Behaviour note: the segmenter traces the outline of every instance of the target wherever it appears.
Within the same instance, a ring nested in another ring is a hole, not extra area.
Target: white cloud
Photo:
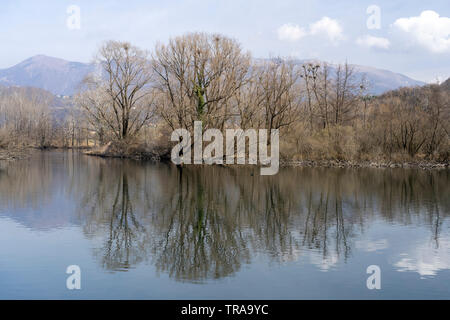
[[[421,12],[420,16],[415,17],[403,18],[398,19],[394,22],[393,26],[402,32],[408,34],[411,39],[420,45],[435,53],[439,53],[450,52],[450,18],[446,17],[441,17],[434,11],[429,10]]]
[[[327,36],[333,43],[337,43],[338,41],[343,39],[343,30],[341,26],[338,21],[325,16],[318,21],[310,25],[310,35],[316,35],[323,34]]]
[[[278,28],[277,32],[279,40],[285,40],[289,41],[294,42],[306,36],[317,35],[324,35],[334,44],[338,44],[336,43],[344,38],[343,33],[343,29],[338,21],[325,16],[321,19],[309,25],[308,31],[304,28],[297,25],[291,24],[285,24]]]
[[[368,35],[365,35],[365,36],[357,38],[356,43],[359,45],[371,48],[388,49],[390,45],[390,41],[388,39],[381,37],[376,37]]]
[[[294,42],[305,36],[307,34],[305,30],[297,25],[289,24],[285,24],[278,28],[278,38],[281,40],[285,40]]]

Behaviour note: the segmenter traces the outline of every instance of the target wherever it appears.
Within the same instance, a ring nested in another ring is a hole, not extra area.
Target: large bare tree
[[[203,121],[203,128],[212,127],[222,129],[231,115],[231,99],[235,94],[247,81],[247,76],[250,64],[250,55],[243,52],[239,44],[234,40],[221,35],[198,33],[190,33],[170,40],[168,44],[161,44],[156,47],[153,58],[153,69],[156,75],[155,81],[159,94],[158,105],[159,114],[172,129],[181,128],[191,129],[195,120]]]
[[[101,68],[99,72],[90,74],[84,81],[85,86],[77,99],[78,103],[85,111],[92,126],[99,132],[110,132],[113,138],[121,140],[134,136],[151,120],[154,114],[154,95],[151,86],[152,74],[148,57],[148,53],[126,42],[108,41],[99,49],[97,60]]]

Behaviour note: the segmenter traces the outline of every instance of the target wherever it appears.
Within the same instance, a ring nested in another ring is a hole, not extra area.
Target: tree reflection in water
[[[142,263],[152,264],[160,272],[180,281],[199,282],[231,276],[260,255],[276,263],[292,260],[301,260],[307,252],[316,252],[324,259],[344,260],[351,256],[355,241],[376,221],[391,224],[428,226],[434,247],[438,247],[443,221],[449,218],[450,207],[449,172],[394,169],[358,169],[284,168],[275,176],[259,176],[257,168],[208,166],[179,168],[171,165],[146,163],[115,159],[103,159],[72,154],[60,161],[48,160],[21,162],[8,166],[2,173],[0,180],[0,199],[3,204],[23,206],[32,199],[36,203],[51,198],[52,193],[63,184],[66,198],[78,204],[76,218],[69,217],[82,226],[85,236],[100,243],[94,251],[95,258],[108,270],[126,270]],[[43,212],[38,221],[52,220]],[[18,217],[24,223],[32,224],[27,217]]]
[[[249,168],[191,167],[178,168],[170,165],[146,165],[129,162],[110,162],[98,167],[97,189],[102,191],[88,193],[100,195],[84,203],[94,204],[89,219],[84,219],[87,230],[99,229],[98,225],[110,227],[100,235],[109,234],[102,255],[103,266],[109,269],[125,268],[144,260],[154,264],[159,272],[167,273],[176,280],[197,282],[209,279],[216,279],[232,275],[259,253],[267,254],[274,261],[280,262],[301,258],[303,250],[314,250],[322,254],[323,259],[347,259],[351,254],[354,239],[364,232],[366,225],[379,216],[390,222],[417,223],[424,218],[428,219],[437,245],[439,237],[439,207],[450,205],[437,193],[436,176],[442,174],[415,171],[312,169],[284,169],[276,177],[260,177]],[[108,211],[108,222],[98,218]],[[114,193],[108,189],[116,185]],[[79,211],[86,217],[86,209]],[[109,198],[109,194],[115,194],[114,198]],[[91,227],[95,220],[97,227]],[[429,196],[433,199],[430,205]]]

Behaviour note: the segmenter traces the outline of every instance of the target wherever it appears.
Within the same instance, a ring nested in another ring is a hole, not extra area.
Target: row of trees
[[[57,121],[52,120],[44,97],[37,99],[29,95],[24,99],[11,95],[0,100],[0,129],[21,138],[34,139],[37,145],[57,144],[65,146],[100,145],[116,140],[124,145],[141,144],[147,148],[149,141],[168,151],[171,131],[178,128],[193,130],[193,121],[202,121],[204,130],[211,128],[225,129],[233,127],[280,130],[281,152],[286,159],[387,159],[401,160],[422,156],[447,162],[449,155],[449,84],[426,86],[422,88],[404,88],[376,97],[369,95],[370,84],[347,64],[337,66],[311,62],[302,64],[290,59],[253,59],[249,53],[244,51],[236,40],[218,34],[192,33],[170,39],[167,44],[158,44],[152,52],[142,50],[126,42],[108,41],[101,47],[96,58],[98,70],[87,77],[74,100],[75,106]]]
[[[9,88],[0,88],[0,148],[14,148],[31,146],[41,148],[45,148],[57,146],[64,147],[83,147],[96,142],[90,126],[80,111],[72,108],[68,108],[62,109],[53,107],[55,97],[47,91],[41,89],[28,87],[11,87]]]
[[[49,106],[53,97],[50,93],[38,89],[30,88],[0,88],[0,147],[6,147],[12,144],[16,145],[31,144],[42,146],[50,144],[54,137],[54,129],[51,121],[52,117]]]
[[[302,101],[300,74],[292,62],[280,59],[253,62],[249,53],[245,53],[236,41],[220,35],[198,34],[188,34],[171,40],[165,45],[158,45],[152,55],[127,43],[111,41],[105,44],[99,52],[103,74],[92,75],[85,80],[85,86],[77,97],[78,105],[85,111],[92,126],[97,132],[107,134],[117,139],[125,139],[136,136],[143,127],[154,120],[159,121],[173,130],[179,128],[193,130],[193,121],[203,121],[203,129],[214,128],[222,129],[233,126],[275,129],[290,125],[298,119]]]
[[[194,121],[202,121],[204,130],[211,128],[225,129],[230,127],[281,129],[282,153],[288,159],[351,159],[396,157],[400,160],[421,155],[447,161],[449,141],[448,129],[449,89],[435,84],[422,88],[406,88],[377,97],[368,95],[370,84],[347,64],[334,66],[321,63],[300,64],[293,60],[277,58],[265,60],[252,59],[249,53],[243,51],[239,43],[222,35],[195,33],[170,39],[168,43],[157,45],[151,54],[124,42],[109,41],[100,49],[98,57],[102,72],[87,78],[83,89],[77,97],[78,105],[83,109],[92,128],[96,132],[101,143],[112,139],[136,141],[143,129],[153,126],[166,129],[166,133],[178,128],[192,130]]]
[[[448,82],[444,86],[432,85],[421,88],[404,88],[384,94],[374,102],[369,111],[369,117],[363,128],[365,132],[360,141],[360,145],[364,153],[372,153],[377,152],[391,156],[396,153],[400,152],[410,157],[421,156],[443,160],[448,160],[450,151],[449,137],[450,111],[449,89],[445,87]]]

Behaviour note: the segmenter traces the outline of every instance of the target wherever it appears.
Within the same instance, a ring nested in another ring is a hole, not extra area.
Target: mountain
[[[36,55],[12,67],[5,69],[0,69],[0,84],[5,86],[36,87],[46,90],[56,95],[65,95],[69,96],[73,94],[79,84],[86,75],[94,69],[93,66],[94,65],[76,62],[72,62],[57,58],[40,55]]]
[[[37,55],[26,60],[12,67],[5,69],[0,69],[0,85],[11,86],[29,86],[44,89],[56,95],[68,96],[73,95],[83,78],[90,72],[94,72],[94,65],[85,63],[67,61],[62,59],[41,55]],[[426,83],[418,81],[401,74],[381,69],[358,65],[353,65],[355,76],[361,78],[364,74],[370,85],[370,94],[379,94],[405,86],[421,86]],[[302,63],[307,62],[307,60],[299,60],[298,63]],[[335,66],[330,65],[331,69]]]
[[[365,74],[369,84],[371,93],[378,95],[388,91],[397,89],[401,87],[407,87],[422,86],[427,83],[421,81],[415,80],[404,75],[399,73],[395,73],[389,70],[379,69],[371,67],[358,65],[352,65],[354,68],[355,76],[360,78]]]

